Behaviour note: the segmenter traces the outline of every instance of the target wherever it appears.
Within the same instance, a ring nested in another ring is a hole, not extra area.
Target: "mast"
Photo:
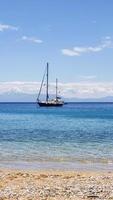
[[[42,80],[39,91],[37,99],[38,103],[40,100],[39,99],[41,92],[44,81],[44,79],[46,74],[46,70],[45,70]]]
[[[48,78],[49,68],[49,64],[47,62],[47,76],[46,74],[47,78],[46,89],[46,101],[47,103],[49,98],[48,89]]]
[[[57,96],[58,84],[58,79],[56,77],[56,99],[57,101]]]

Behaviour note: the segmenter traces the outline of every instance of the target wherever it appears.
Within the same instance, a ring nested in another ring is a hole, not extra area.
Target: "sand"
[[[112,200],[113,198],[113,173],[111,172],[90,172],[86,171],[82,172],[78,171],[55,171],[51,170],[47,171],[39,171],[33,170],[35,171],[9,170],[2,170],[1,168],[0,173],[0,200],[88,200],[93,199],[100,200],[98,199],[105,200]]]

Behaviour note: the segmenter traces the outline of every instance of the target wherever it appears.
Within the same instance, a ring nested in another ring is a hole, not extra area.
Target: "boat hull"
[[[38,102],[38,105],[41,107],[60,107],[64,105],[64,103],[48,103],[44,102],[46,103],[42,102]]]

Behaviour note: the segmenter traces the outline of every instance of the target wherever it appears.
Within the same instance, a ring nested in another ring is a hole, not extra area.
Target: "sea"
[[[45,107],[40,107],[35,103],[0,103],[0,168],[7,168],[30,169],[71,169],[76,170],[90,169],[113,170],[113,103],[68,103],[61,107],[53,107],[49,108]]]

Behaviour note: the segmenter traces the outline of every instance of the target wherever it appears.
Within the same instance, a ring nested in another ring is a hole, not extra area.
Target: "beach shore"
[[[0,200],[88,200],[92,199],[111,200],[113,199],[113,172],[85,171],[75,171],[47,170],[43,171],[35,170],[7,170],[1,169],[0,172]]]

